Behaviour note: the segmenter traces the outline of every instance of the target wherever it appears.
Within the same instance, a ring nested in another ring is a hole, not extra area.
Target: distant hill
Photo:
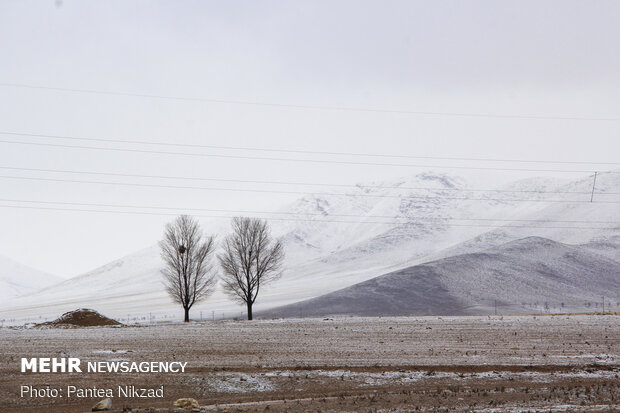
[[[448,315],[493,314],[497,303],[498,313],[538,312],[548,306],[548,311],[593,311],[602,300],[602,295],[613,299],[612,308],[618,309],[617,297],[620,292],[620,263],[583,247],[572,246],[537,237],[528,237],[480,252],[454,256],[392,272],[319,297],[280,307],[260,313],[261,317],[287,317],[343,315],[380,316],[413,315]]]
[[[4,300],[15,297],[31,293],[61,281],[59,277],[39,271],[21,264],[6,257],[0,255],[0,300]]]

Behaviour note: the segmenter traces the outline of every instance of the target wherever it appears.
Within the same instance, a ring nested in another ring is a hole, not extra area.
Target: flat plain
[[[171,411],[173,401],[184,396],[199,400],[202,411],[463,411],[496,412],[525,411],[620,411],[620,317],[613,315],[532,315],[528,316],[347,318],[201,322],[197,323],[65,329],[55,328],[0,328],[0,407],[2,412],[88,412],[98,398],[20,398],[20,386],[63,388],[73,385],[83,388],[115,388],[121,384],[149,388],[164,385],[165,398],[113,398],[113,411]],[[185,374],[85,373],[20,373],[21,357],[77,357],[84,361],[188,361],[188,368]]]

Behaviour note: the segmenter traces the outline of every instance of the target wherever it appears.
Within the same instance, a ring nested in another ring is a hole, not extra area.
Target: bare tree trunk
[[[188,322],[190,321],[189,316],[189,308],[185,308],[185,313],[184,322]]]
[[[248,320],[252,320],[253,319],[252,310],[252,303],[248,301],[247,304],[247,318]]]

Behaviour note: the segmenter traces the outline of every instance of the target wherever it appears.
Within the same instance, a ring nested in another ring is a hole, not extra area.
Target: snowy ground
[[[61,386],[78,381],[85,386],[108,386],[119,382],[141,386],[165,384],[165,400],[114,399],[115,406],[140,409],[169,407],[177,397],[195,397],[207,411],[217,404],[236,404],[229,409],[264,411],[267,405],[274,411],[363,411],[387,409],[403,410],[405,406],[444,407],[452,411],[516,411],[520,408],[552,410],[598,411],[604,408],[620,409],[620,325],[618,316],[430,317],[363,318],[245,321],[229,321],[111,328],[64,329],[0,328],[0,406],[3,412],[22,412],[42,406],[48,412],[81,412],[91,407],[95,400],[30,400],[17,397],[17,386],[25,380],[37,385]],[[54,357],[69,356],[89,361],[129,360],[188,361],[189,371],[180,375],[24,375],[19,373],[19,358],[25,355]]]

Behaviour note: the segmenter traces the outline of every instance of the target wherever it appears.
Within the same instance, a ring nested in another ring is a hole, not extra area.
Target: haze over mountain
[[[620,207],[620,173],[601,173],[598,177],[594,202],[590,202],[592,187],[592,177],[571,181],[529,178],[492,191],[475,186],[455,175],[428,172],[390,181],[361,184],[346,190],[339,188],[305,196],[273,214],[263,216],[271,220],[274,235],[283,238],[287,256],[283,278],[263,291],[256,303],[256,312],[316,297],[386,274],[450,256],[480,252],[519,239],[536,236],[562,243],[580,245],[579,253],[590,253],[604,260],[600,262],[589,256],[581,261],[615,269],[607,260],[617,262],[620,242]],[[13,300],[0,310],[7,317],[56,316],[61,312],[87,306],[117,318],[129,314],[179,316],[179,308],[170,301],[163,289],[158,246],[153,246],[34,294]],[[219,291],[193,309],[192,316],[197,317],[202,310],[206,316],[240,316],[243,308]],[[227,221],[204,222],[206,228],[221,234],[228,225]],[[582,297],[577,290],[570,298],[578,301],[592,300],[593,291],[587,290]],[[522,277],[538,278],[524,262],[520,267]],[[488,300],[494,292],[481,289],[475,299]],[[510,255],[514,265],[526,256]],[[481,260],[480,265],[495,265],[490,261]],[[439,314],[448,310],[435,308]],[[440,277],[448,277],[444,271]]]

